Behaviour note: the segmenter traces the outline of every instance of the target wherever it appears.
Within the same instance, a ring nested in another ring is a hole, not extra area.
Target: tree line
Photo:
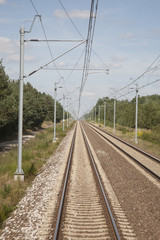
[[[19,80],[11,80],[5,71],[5,67],[3,65],[1,59],[0,64],[0,139],[4,139],[2,138],[9,136],[18,131],[18,119],[19,97]],[[49,95],[40,92],[36,89],[29,83],[24,83],[23,110],[23,130],[39,128],[44,120],[49,120],[54,121],[54,99]],[[59,122],[63,117],[63,108],[61,104],[57,102],[57,108],[56,121]]]
[[[150,129],[159,129],[160,131],[160,95],[154,94],[156,95],[145,96],[139,97],[138,102],[138,126],[139,128]],[[133,98],[131,101],[127,100],[117,100],[116,103],[116,123],[122,126],[133,128],[135,127],[135,124],[136,98]],[[98,121],[99,107],[100,105],[100,115],[101,123],[103,122],[104,116],[104,104],[106,101],[106,122],[109,126],[113,126],[114,110],[114,99],[111,99],[107,97],[98,100],[95,107],[90,112],[87,117],[88,118],[92,117],[93,121],[94,120],[96,115],[96,121]]]

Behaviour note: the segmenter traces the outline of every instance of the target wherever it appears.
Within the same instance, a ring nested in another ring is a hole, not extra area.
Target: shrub
[[[26,162],[28,163],[24,164],[24,172],[26,177],[32,176],[36,175],[37,171],[35,164],[32,162]]]
[[[11,191],[11,187],[10,184],[4,184],[3,188],[4,189],[0,190],[0,194],[1,194],[3,198],[6,198]]]
[[[0,227],[1,227],[3,222],[10,214],[13,210],[13,208],[9,205],[5,205],[5,204],[1,206],[0,209]]]
[[[160,144],[160,133],[158,132],[153,131],[149,133],[144,132],[142,136],[141,137],[142,139],[150,142],[156,144]]]

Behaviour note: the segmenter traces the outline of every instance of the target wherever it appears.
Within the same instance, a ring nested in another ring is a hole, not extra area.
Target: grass
[[[47,159],[51,156],[63,138],[66,134],[67,130],[69,130],[72,126],[63,132],[62,125],[61,123],[57,125],[56,133],[58,139],[56,143],[52,143],[53,135],[53,128],[47,128],[38,133],[35,138],[30,140],[23,145],[22,162],[22,167],[24,172],[25,178],[24,182],[17,181],[16,183],[14,180],[14,174],[17,168],[17,164],[18,152],[17,147],[16,147],[9,151],[0,153],[0,227],[2,227],[5,220],[10,215],[12,211],[16,209],[16,206],[20,200],[24,195],[27,188],[32,182],[36,175],[41,170],[42,166],[46,163]]]
[[[138,144],[136,144],[134,140],[135,136],[135,129],[130,128],[122,126],[116,125],[116,131],[115,135],[116,135],[121,138],[138,147],[151,154],[156,156],[156,157],[160,158],[160,131],[153,130],[139,129],[137,131]],[[112,130],[109,126],[105,129],[109,132],[113,133],[113,128]]]
[[[137,145],[134,140],[135,136],[135,129],[123,126],[116,124],[116,130],[115,135],[130,143],[155,156],[159,158],[160,158],[160,124],[156,127],[155,127],[151,130],[142,129],[138,129],[137,133],[138,143]],[[110,133],[113,133],[113,126],[111,126],[110,122],[107,122],[107,125],[105,129]],[[101,123],[100,126],[102,128],[105,126]],[[91,123],[96,124],[94,125],[98,126],[98,124],[93,122]]]

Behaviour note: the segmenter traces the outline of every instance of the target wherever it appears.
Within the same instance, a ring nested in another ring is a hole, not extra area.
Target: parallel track
[[[126,155],[130,157],[135,162],[148,172],[154,177],[158,180],[160,180],[160,159],[157,158],[145,152],[134,146],[115,136],[96,126],[87,123],[87,125],[99,135],[121,151]],[[128,149],[126,152],[126,145]]]
[[[51,238],[55,240],[60,239],[82,239],[94,239],[99,240],[112,239],[116,239],[120,240],[120,235],[117,228],[108,202],[105,193],[103,186],[88,143],[83,130],[78,124],[77,128],[75,130],[71,147],[70,153],[68,159],[68,164],[66,170],[62,193],[61,199],[60,201],[57,220],[53,238]],[[88,154],[88,158],[86,157]]]

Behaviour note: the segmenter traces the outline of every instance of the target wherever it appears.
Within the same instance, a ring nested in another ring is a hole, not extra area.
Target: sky
[[[0,59],[3,59],[3,64],[6,72],[11,79],[19,79],[19,60],[20,52],[19,41],[20,37],[19,30],[22,25],[26,32],[30,30],[34,16],[38,14],[41,15],[41,21],[37,16],[30,33],[25,33],[25,40],[33,39],[46,40],[60,40],[62,41],[46,42],[24,42],[25,51],[24,62],[24,82],[30,82],[37,90],[54,96],[54,82],[60,82],[57,86],[57,100],[61,101],[63,94],[66,96],[65,103],[65,108],[68,101],[69,110],[74,115],[79,117],[91,110],[99,98],[108,97],[112,98],[115,97],[121,100],[126,98],[130,101],[135,95],[136,82],[139,88],[139,95],[142,96],[160,93],[160,82],[150,83],[160,79],[160,74],[158,66],[159,66],[160,44],[160,17],[159,13],[160,5],[160,0],[99,0],[92,49],[89,74],[82,93],[81,100],[80,111],[78,116],[78,109],[79,89],[81,85],[85,50],[85,43],[75,48],[74,47],[82,42],[66,42],[63,40],[86,40],[88,31],[89,14],[91,5],[91,0],[83,0],[79,1],[71,0],[53,0],[0,0]],[[31,72],[40,68],[55,58],[58,59],[47,65],[46,69],[41,69],[28,77]],[[143,74],[149,66],[156,69],[143,76]],[[119,91],[122,87],[129,85],[129,87]],[[110,71],[106,74],[107,67]],[[69,70],[77,67],[77,70]],[[135,84],[130,85],[131,81]],[[67,16],[66,11],[70,17]]]

